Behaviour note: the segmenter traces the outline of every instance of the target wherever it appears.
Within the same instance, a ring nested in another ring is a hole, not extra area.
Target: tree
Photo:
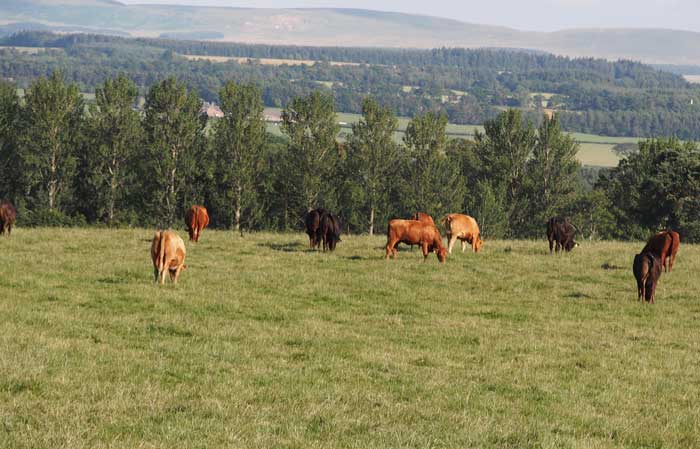
[[[365,194],[364,206],[369,210],[369,222],[368,233],[373,236],[375,224],[375,215],[377,210],[386,215],[388,207],[389,194],[394,178],[397,173],[398,149],[393,139],[394,134],[398,128],[398,121],[389,108],[380,106],[374,98],[368,96],[363,100],[362,109],[362,118],[352,126],[352,134],[349,140],[349,166],[355,176],[355,181],[362,186]]]
[[[16,88],[9,83],[0,80],[0,174],[0,199],[13,198],[20,193],[18,190],[20,182],[19,175],[20,173],[16,147],[18,136],[20,110],[19,99],[16,92]]]
[[[324,199],[323,190],[337,160],[336,136],[339,130],[334,108],[333,97],[316,91],[307,96],[294,98],[282,112],[282,130],[290,138],[289,153],[290,173],[294,173],[295,179],[291,180],[295,195],[295,199],[305,211],[312,209],[329,199],[327,191]]]
[[[526,186],[529,200],[527,210],[528,222],[531,229],[523,228],[530,236],[541,235],[542,226],[551,216],[561,214],[561,208],[566,204],[572,201],[578,184],[577,172],[580,165],[576,159],[579,146],[572,137],[562,132],[557,118],[544,115],[542,123],[539,127],[532,151],[532,155],[528,162]]]
[[[448,159],[446,151],[447,145],[446,127],[447,123],[447,118],[444,114],[428,113],[414,117],[407,126],[404,138],[407,154],[405,183],[406,195],[405,204],[413,211],[423,211],[438,216],[458,208],[461,204],[465,186],[461,179],[459,165]]]
[[[219,191],[224,203],[234,206],[233,224],[236,230],[241,232],[242,212],[246,211],[249,215],[248,220],[249,225],[253,221],[255,213],[260,211],[254,211],[258,198],[258,187],[265,165],[264,145],[266,138],[266,131],[263,113],[264,109],[260,89],[254,85],[240,85],[228,81],[219,94],[224,117],[215,124],[213,141],[217,168],[217,178],[221,187]]]
[[[97,198],[96,208],[99,215],[110,225],[114,223],[116,211],[125,197],[128,186],[127,182],[132,174],[131,165],[135,155],[143,143],[143,130],[138,112],[132,109],[138,93],[135,83],[121,75],[112,80],[108,80],[95,91],[96,103],[91,106],[88,122],[89,148],[85,155],[88,170],[87,181],[94,188]]]
[[[19,155],[25,181],[28,186],[28,192],[35,205],[53,212],[59,211],[63,201],[67,197],[72,183],[76,165],[75,152],[81,133],[83,106],[83,101],[76,85],[66,85],[61,72],[55,72],[48,78],[40,78],[31,85],[26,94],[23,118],[24,124],[22,132]]]
[[[174,224],[176,216],[183,214],[187,184],[195,175],[195,159],[205,150],[200,140],[205,124],[201,111],[201,102],[196,93],[187,89],[185,85],[171,77],[152,86],[149,91],[146,100],[144,126],[148,146],[147,167],[151,205],[160,212],[160,222],[170,226]]]

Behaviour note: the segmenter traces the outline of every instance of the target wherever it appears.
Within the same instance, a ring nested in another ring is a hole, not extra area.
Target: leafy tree
[[[187,184],[195,175],[197,156],[204,151],[201,139],[205,122],[201,113],[201,102],[194,91],[188,91],[185,85],[171,77],[152,86],[146,96],[144,127],[146,135],[148,150],[146,165],[148,185],[147,189],[151,192],[151,206],[161,214],[160,222],[172,227],[176,217],[184,212],[185,197],[188,193]]]
[[[328,175],[332,172],[337,159],[336,136],[339,130],[332,97],[316,91],[305,97],[298,97],[292,100],[282,112],[282,130],[290,138],[289,151],[289,171],[285,176],[294,176],[290,186],[293,190],[297,207],[301,207],[306,211],[310,210],[330,199],[328,191],[324,192],[328,187]]]
[[[0,174],[0,199],[13,198],[22,192],[18,191],[20,180],[19,162],[17,158],[16,146],[18,138],[20,109],[19,100],[16,92],[16,88],[11,84],[0,80]]]
[[[374,98],[367,97],[363,100],[362,109],[363,117],[352,126],[352,134],[349,140],[349,168],[356,177],[355,181],[361,186],[364,193],[363,205],[369,212],[369,222],[368,233],[373,236],[375,224],[375,215],[377,211],[386,216],[388,210],[389,194],[398,170],[398,149],[393,139],[394,134],[398,128],[398,121],[389,108],[380,106]]]
[[[407,150],[406,154],[409,159],[406,163],[406,195],[404,199],[404,204],[409,207],[409,211],[424,211],[437,216],[454,210],[461,205],[465,187],[460,178],[459,165],[450,160],[447,156],[447,140],[446,131],[447,119],[445,115],[432,112],[414,117],[407,126],[404,138],[404,143]]]
[[[90,113],[87,123],[89,138],[89,146],[85,155],[87,170],[85,174],[86,181],[96,192],[97,201],[94,205],[98,216],[110,225],[114,223],[116,211],[125,207],[124,202],[130,186],[134,184],[132,165],[143,143],[143,130],[138,112],[133,109],[138,92],[134,82],[121,75],[114,79],[105,81],[103,85],[96,90],[96,103],[90,107]]]
[[[265,162],[264,146],[266,138],[266,131],[263,113],[263,107],[260,89],[254,85],[240,85],[229,81],[220,92],[221,106],[225,116],[215,124],[213,137],[217,171],[217,179],[221,187],[219,193],[223,204],[233,206],[233,224],[236,230],[241,230],[242,215],[244,211],[249,215],[247,220],[250,225],[261,211],[258,205],[258,189],[262,174],[266,166]]]
[[[83,107],[83,101],[76,85],[66,85],[61,72],[55,72],[48,78],[40,78],[33,83],[27,91],[23,119],[24,123],[20,143],[19,154],[24,178],[32,204],[41,208],[47,208],[51,213],[60,211],[64,201],[69,197],[76,165],[75,149],[78,145],[81,134]]]

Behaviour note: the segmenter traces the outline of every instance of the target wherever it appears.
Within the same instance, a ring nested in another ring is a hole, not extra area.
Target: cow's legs
[[[424,262],[426,262],[429,253],[428,242],[426,241],[425,240],[422,244],[422,251],[424,258]]]
[[[154,267],[154,283],[158,283],[159,272],[157,267]]]
[[[551,255],[553,250],[554,242],[551,238],[547,239],[549,240],[549,245],[550,255]]]
[[[448,246],[448,253],[451,254],[452,254],[452,250],[457,239],[457,236],[453,234],[450,237],[449,243]]]
[[[385,259],[387,260],[391,257],[395,259],[397,255],[397,250],[393,247],[397,244],[396,243],[390,239],[389,238],[386,247],[386,255]]]
[[[460,240],[462,252],[463,253],[465,252],[466,248],[467,241],[465,240]]]

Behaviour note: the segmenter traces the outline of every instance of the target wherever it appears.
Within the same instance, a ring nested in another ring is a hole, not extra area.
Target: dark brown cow
[[[333,252],[337,244],[337,243],[341,241],[340,237],[341,231],[341,226],[340,221],[337,216],[335,216],[328,212],[324,212],[320,219],[320,224],[318,231],[317,240],[321,240],[323,244],[323,251],[329,250]]]
[[[429,252],[435,252],[440,263],[444,263],[447,255],[447,249],[443,246],[442,239],[437,227],[417,220],[412,220],[394,219],[389,222],[387,233],[386,260],[390,257],[396,258],[398,253],[396,247],[398,243],[413,244],[421,244],[425,262]]]
[[[568,252],[579,245],[572,239],[577,230],[575,226],[566,218],[556,216],[549,219],[547,226],[547,236],[549,243],[550,255],[556,242],[556,253],[559,253],[560,249],[563,249]]]
[[[4,234],[7,230],[7,235],[9,236],[16,219],[16,210],[10,201],[4,200],[0,202],[0,234]]]
[[[207,227],[209,223],[209,218],[207,210],[204,206],[194,205],[186,212],[185,219],[190,241],[198,242],[200,236],[203,229]]]
[[[324,208],[319,208],[308,211],[305,218],[305,222],[306,232],[309,237],[309,244],[310,248],[318,248],[322,241],[320,232],[321,218],[326,212]]]
[[[670,257],[668,270],[669,272],[675,260],[675,253],[677,253],[680,242],[680,237],[676,232],[670,231],[662,231],[649,238],[645,246],[642,250],[642,253],[650,252],[658,258],[664,268],[667,269],[666,259]]]
[[[638,294],[638,302],[643,298],[652,304],[654,303],[655,291],[657,284],[661,274],[661,264],[660,259],[655,256],[652,252],[646,251],[642,251],[642,253],[636,255],[634,259],[633,268],[633,272],[637,282]]]
[[[184,242],[175,232],[169,230],[167,231],[157,231],[152,241],[151,254],[154,267],[154,278],[157,283],[160,277],[160,284],[165,284],[165,273],[168,272],[171,280],[174,284],[178,282],[181,271],[186,268],[185,262],[186,250]]]

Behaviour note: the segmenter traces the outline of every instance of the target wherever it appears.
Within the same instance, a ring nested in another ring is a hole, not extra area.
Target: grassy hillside
[[[655,306],[638,304],[630,264],[641,243],[587,243],[570,254],[557,257],[546,256],[546,242],[486,241],[482,254],[455,254],[441,267],[432,255],[425,264],[418,252],[401,251],[398,261],[383,261],[383,238],[345,236],[334,255],[308,251],[302,234],[257,234],[239,238],[235,233],[206,230],[199,245],[188,245],[187,267],[179,285],[153,286],[149,251],[151,230],[19,229],[10,239],[0,238],[3,256],[0,260],[0,361],[0,447],[14,449],[44,447],[98,448],[107,447],[285,447],[289,448],[444,447],[480,448],[567,447],[625,448],[656,447],[699,447],[700,435],[696,398],[700,395],[700,346],[697,333],[700,248],[683,244],[673,273],[662,275]]]
[[[258,43],[333,46],[363,46],[428,48],[445,46],[526,48],[574,56],[591,56],[615,59],[622,58],[669,64],[700,64],[699,33],[681,31],[645,29],[593,30],[568,30],[552,33],[526,32],[508,28],[465,23],[449,19],[397,13],[347,9],[275,9],[227,8],[151,5],[125,5],[108,0],[6,0],[0,3],[0,25],[6,25],[9,31],[15,30],[11,23],[24,23],[23,27],[48,28],[64,31],[72,30],[125,33],[135,36],[179,36],[192,39],[205,38]]]

